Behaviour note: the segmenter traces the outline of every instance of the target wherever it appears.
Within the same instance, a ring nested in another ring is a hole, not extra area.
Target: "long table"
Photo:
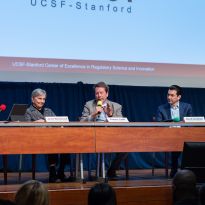
[[[28,123],[16,122],[6,123],[2,122],[0,125],[0,154],[6,155],[9,154],[36,154],[59,153],[93,153],[126,152],[159,152],[182,151],[184,141],[192,141],[205,142],[205,123],[98,123],[94,122],[88,123],[75,122],[63,123]]]
[[[127,152],[161,152],[182,151],[183,149],[183,145],[185,141],[194,142],[192,141],[205,142],[205,127],[96,127],[96,152],[122,152],[120,151]]]
[[[82,128],[72,127],[61,128],[55,127],[6,127],[2,128],[1,126],[0,131],[0,154],[34,154],[57,153],[95,153],[95,145],[94,128],[90,127],[80,127]]]
[[[122,152],[147,152],[182,151],[184,141],[198,141],[205,142],[205,123],[81,123],[77,122],[63,123],[24,123],[0,123],[0,154],[33,154],[56,153],[77,153]]]
[[[27,123],[17,122],[15,123],[11,122],[7,123],[2,122],[0,125],[0,154],[3,154],[4,180],[4,184],[7,184],[7,166],[8,162],[7,157],[8,154],[20,154],[20,162],[22,154],[32,154],[32,178],[35,179],[35,154],[42,154],[65,153],[95,153],[95,135],[94,128],[92,123],[84,123],[83,125],[78,123],[33,123],[29,122]],[[19,172],[19,181],[21,177],[21,172]],[[81,169],[81,178],[83,178],[82,171]],[[81,165],[82,163],[82,155],[80,155],[81,159]],[[20,164],[21,167],[21,161]]]

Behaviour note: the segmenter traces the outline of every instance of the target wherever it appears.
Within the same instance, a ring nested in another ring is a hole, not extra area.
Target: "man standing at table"
[[[82,111],[81,121],[88,121],[105,122],[107,121],[107,117],[122,117],[122,107],[120,104],[110,101],[107,99],[109,94],[109,86],[107,85],[103,82],[100,82],[94,85],[95,99],[88,101],[84,106],[83,113]],[[110,168],[108,169],[107,176],[110,177],[115,177],[116,175],[116,170],[119,169],[121,161],[125,159],[126,158],[128,154],[126,153],[117,153],[115,158],[112,162]]]
[[[168,103],[161,105],[158,108],[156,116],[156,121],[160,122],[167,121],[171,121],[178,122],[183,121],[183,118],[186,117],[192,116],[192,108],[190,104],[186,103],[180,101],[182,94],[182,89],[180,86],[176,85],[173,85],[169,87],[167,95],[167,99]],[[180,152],[172,152],[171,155],[171,168],[170,177],[172,178],[176,174],[178,167],[178,159],[180,155]]]
[[[27,121],[40,122],[45,122],[45,117],[54,116],[55,116],[54,112],[49,108],[44,107],[44,106],[46,99],[46,95],[47,97],[46,91],[39,88],[32,91],[31,98],[32,103],[25,113],[25,120]],[[62,182],[70,181],[68,177],[67,179],[64,173],[64,169],[67,162],[68,164],[69,159],[68,154],[60,154],[60,162],[59,166],[58,173],[56,173],[56,167],[58,160],[58,154],[49,154],[48,156],[49,170],[49,182],[57,182],[55,181],[59,178]]]

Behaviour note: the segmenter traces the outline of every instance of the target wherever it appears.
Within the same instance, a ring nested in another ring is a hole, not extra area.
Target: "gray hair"
[[[45,95],[46,98],[46,94],[47,95],[45,90],[38,88],[34,90],[33,89],[31,96],[31,98],[36,97],[40,95]]]

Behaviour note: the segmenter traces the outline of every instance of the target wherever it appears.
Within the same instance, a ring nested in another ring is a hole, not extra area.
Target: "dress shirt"
[[[177,105],[173,106],[170,106],[171,116],[172,119],[180,119],[179,107],[179,103],[178,101]]]

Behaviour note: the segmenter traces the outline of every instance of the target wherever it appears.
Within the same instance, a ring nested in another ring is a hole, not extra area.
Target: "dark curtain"
[[[16,103],[18,104],[31,103],[31,92],[36,88],[41,88],[47,90],[47,95],[46,106],[50,108],[59,116],[69,116],[69,121],[77,121],[81,115],[83,107],[85,102],[94,98],[93,84],[84,84],[81,82],[75,84],[47,83],[22,83],[0,82],[0,104],[7,104],[7,110],[0,113],[0,120],[6,120],[12,105]],[[129,86],[110,85],[109,99],[119,103],[123,106],[123,115],[127,117],[130,122],[149,122],[153,120],[158,105],[166,103],[167,88],[163,87],[151,87]],[[194,115],[199,116],[205,116],[205,108],[204,104],[205,100],[205,88],[184,88],[183,90],[182,101],[192,104]],[[154,158],[152,153],[131,153],[129,156],[129,166],[132,168],[150,168],[153,162],[155,167],[164,167],[164,155],[161,153],[156,153]],[[37,171],[47,171],[47,155],[37,155]],[[18,155],[9,156],[9,170],[13,171],[18,169]],[[27,171],[31,170],[31,155],[23,155],[23,170]],[[95,154],[91,158],[93,168],[95,165]],[[84,155],[84,159],[87,163],[87,155]],[[114,157],[114,153],[106,158]],[[2,159],[0,159],[0,165],[2,169]],[[85,168],[88,165],[85,162]]]

